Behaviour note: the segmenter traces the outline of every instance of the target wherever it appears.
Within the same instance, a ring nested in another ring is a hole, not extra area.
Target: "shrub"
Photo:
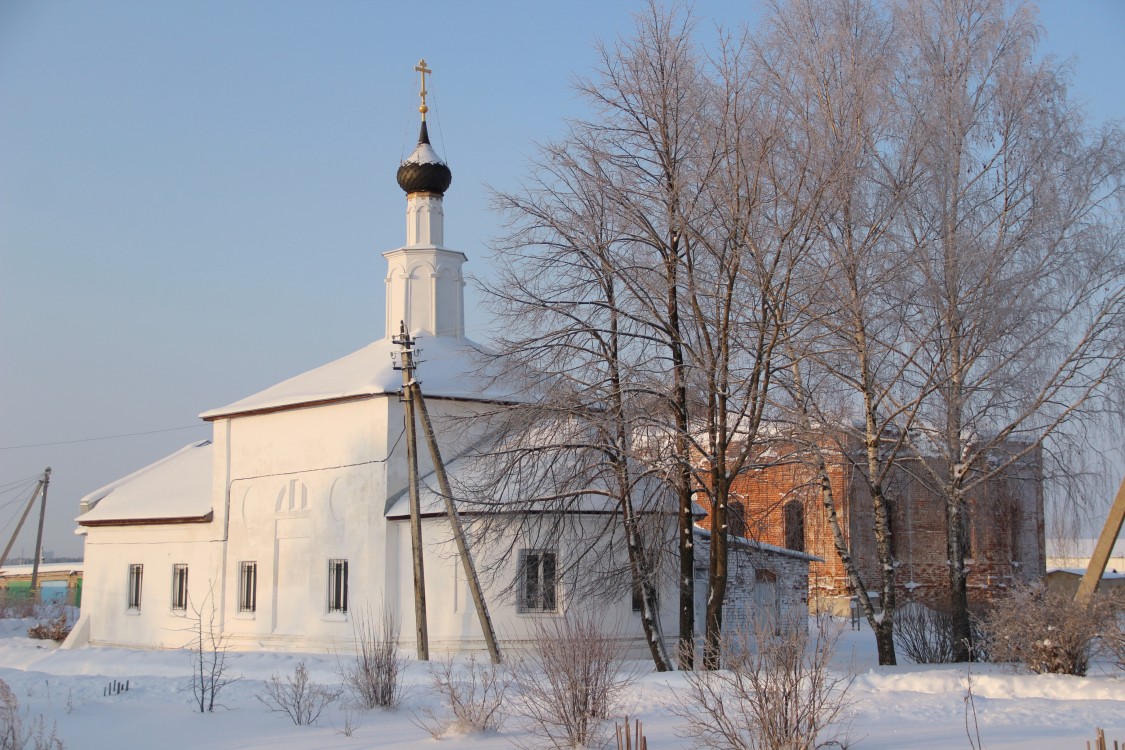
[[[512,681],[511,675],[500,665],[481,663],[471,655],[468,662],[460,671],[450,658],[430,666],[431,683],[443,704],[443,712],[423,708],[420,723],[434,738],[450,733],[475,733],[499,730],[506,717],[505,700]]]
[[[64,750],[64,744],[56,737],[56,724],[52,723],[49,731],[44,716],[31,717],[27,712],[20,712],[18,700],[6,682],[0,678],[0,750]]]
[[[841,631],[838,627],[828,625],[817,628],[815,640],[804,627],[789,628],[776,635],[772,629],[737,633],[724,640],[722,650],[724,670],[686,673],[687,694],[679,696],[677,713],[688,722],[685,736],[691,736],[702,747],[742,750],[786,750],[823,747],[830,745],[846,746],[847,719],[851,702],[847,694],[855,676],[834,673],[828,667]]]
[[[28,637],[33,639],[50,640],[60,642],[66,639],[72,629],[68,619],[68,614],[65,608],[61,608],[57,615],[45,622],[41,622],[34,625],[28,630]]]
[[[275,673],[265,685],[266,696],[260,694],[255,697],[272,711],[286,714],[298,726],[312,725],[316,722],[325,708],[340,696],[342,689],[332,689],[311,681],[306,665],[302,662],[297,664],[294,675],[283,679]]]
[[[397,644],[398,624],[390,610],[384,607],[380,620],[377,624],[369,612],[356,614],[352,620],[355,654],[352,660],[339,662],[338,673],[344,685],[350,692],[358,705],[366,709],[396,706],[401,698],[401,690],[405,661],[399,652]]]
[[[1109,596],[1096,595],[1088,608],[1076,605],[1071,597],[1061,592],[1048,590],[1042,584],[1014,588],[1009,595],[996,601],[983,626],[995,660],[1021,663],[1032,672],[1084,676],[1099,634],[1111,626],[1113,611]]]
[[[894,642],[897,650],[916,663],[923,664],[952,663],[954,659],[953,638],[953,620],[947,611],[934,609],[919,603],[908,603],[896,609],[894,617]]]
[[[624,692],[635,679],[635,674],[623,670],[623,655],[614,637],[602,631],[592,615],[569,615],[533,624],[532,637],[538,648],[538,656],[519,660],[513,671],[513,681],[521,698],[513,704],[513,714],[521,717],[527,731],[551,748],[600,747],[608,740],[607,721],[623,714]]]
[[[1125,590],[1119,589],[1111,594],[1106,594],[1109,601],[1108,606],[1111,612],[1107,617],[1105,625],[1100,637],[1102,651],[1105,657],[1110,660],[1118,670],[1125,670]]]

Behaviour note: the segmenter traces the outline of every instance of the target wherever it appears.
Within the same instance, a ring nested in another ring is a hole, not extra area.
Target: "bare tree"
[[[895,565],[891,540],[889,478],[903,456],[904,432],[894,427],[914,421],[921,398],[902,398],[902,380],[919,344],[903,337],[902,300],[909,297],[906,269],[895,233],[902,205],[916,173],[913,141],[901,138],[894,88],[898,57],[888,11],[867,0],[802,0],[773,8],[766,26],[793,74],[785,95],[809,115],[802,123],[823,170],[824,194],[817,205],[813,264],[820,271],[807,286],[807,305],[789,323],[795,329],[789,390],[796,431],[786,437],[803,446],[804,460],[812,466],[834,541],[852,590],[876,636],[880,664],[894,664]],[[866,486],[870,499],[882,614],[877,614],[856,557],[839,519],[840,499],[828,475],[829,459],[849,463]]]
[[[1053,59],[1035,59],[1040,30],[1032,6],[991,0],[933,0],[902,5],[899,24],[909,49],[901,95],[914,116],[908,131],[919,140],[921,178],[905,207],[902,223],[918,291],[906,316],[922,349],[911,361],[914,381],[941,384],[925,400],[920,421],[908,430],[919,468],[945,502],[952,611],[957,658],[968,659],[970,638],[965,563],[969,529],[967,497],[973,490],[1035,454],[1054,435],[1067,430],[1098,409],[1120,371],[1125,345],[1125,261],[1121,217],[1123,151],[1119,129],[1090,130],[1080,110],[1067,101],[1064,70]]]
[[[689,226],[700,200],[700,132],[706,91],[689,33],[691,20],[650,7],[639,17],[636,37],[602,49],[598,78],[578,85],[599,115],[595,121],[573,123],[570,137],[544,150],[537,172],[523,192],[497,198],[512,219],[513,231],[499,249],[504,275],[490,290],[499,312],[515,334],[499,342],[511,371],[532,379],[537,406],[515,410],[518,424],[532,426],[532,442],[508,468],[510,475],[528,476],[527,457],[567,453],[572,467],[570,498],[601,492],[615,500],[629,556],[630,586],[640,593],[642,622],[658,669],[670,668],[656,609],[656,570],[662,557],[659,523],[646,541],[640,526],[645,511],[664,513],[663,507],[637,508],[636,487],[659,478],[671,485],[677,499],[677,542],[681,661],[690,667],[693,650],[694,586],[692,494],[683,278],[686,259],[699,232]],[[549,497],[567,493],[557,487],[544,487]],[[505,438],[506,455],[513,456],[511,432]],[[560,479],[557,461],[552,463],[551,479]],[[590,482],[590,468],[599,478]]]
[[[649,408],[655,399],[637,386],[637,370],[652,366],[652,336],[629,304],[616,245],[619,241],[616,220],[607,210],[610,179],[600,158],[596,133],[582,129],[564,143],[546,148],[533,181],[522,194],[496,197],[512,219],[512,234],[496,249],[503,273],[489,290],[493,307],[508,333],[495,343],[504,353],[503,378],[526,389],[522,397],[491,415],[499,441],[486,446],[482,488],[471,494],[487,497],[501,513],[477,524],[475,531],[514,539],[510,526],[517,524],[527,537],[554,539],[564,526],[568,537],[579,541],[561,573],[583,562],[611,561],[613,556],[591,554],[618,535],[623,538],[628,558],[627,576],[612,567],[601,576],[583,576],[589,591],[620,596],[635,589],[640,593],[642,623],[657,669],[672,668],[657,611],[658,555],[667,509],[664,492],[638,493],[638,485],[646,480],[646,470],[636,459],[637,415]],[[587,512],[605,505],[617,511],[604,525]],[[657,521],[645,533],[645,515]]]
[[[212,581],[204,600],[197,604],[189,599],[191,618],[190,630],[192,637],[189,645],[192,655],[192,676],[190,686],[194,703],[200,712],[214,712],[218,696],[229,685],[241,679],[241,675],[231,675],[226,662],[229,647],[222,629],[214,596],[214,585]]]

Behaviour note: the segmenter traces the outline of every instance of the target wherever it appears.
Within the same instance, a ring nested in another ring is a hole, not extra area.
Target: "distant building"
[[[822,561],[809,563],[809,599],[812,610],[846,612],[852,593],[836,548],[812,467],[795,457],[790,460],[764,461],[737,477],[733,486],[730,512],[732,532],[757,541],[814,555]],[[1010,469],[971,493],[968,499],[968,588],[971,602],[983,600],[1017,582],[1039,580],[1046,570],[1041,453],[1037,450],[1018,460]],[[905,460],[892,474],[888,487],[891,510],[892,543],[899,600],[940,606],[948,601],[948,574],[944,502],[925,483],[917,465]],[[877,592],[881,580],[876,555],[870,494],[855,462],[838,452],[830,454],[828,469],[842,532],[872,593]],[[698,502],[709,510],[704,494],[700,492]],[[701,524],[709,528],[709,516]]]

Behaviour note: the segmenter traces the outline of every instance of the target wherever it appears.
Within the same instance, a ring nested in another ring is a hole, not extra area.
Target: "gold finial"
[[[426,86],[426,75],[432,73],[432,70],[428,68],[424,59],[421,59],[414,70],[420,73],[421,77],[421,91],[420,89],[421,104],[419,108],[423,121],[425,119],[428,108],[426,104],[426,97],[427,93]]]

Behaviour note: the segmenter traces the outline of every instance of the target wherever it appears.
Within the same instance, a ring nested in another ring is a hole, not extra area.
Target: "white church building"
[[[191,642],[198,611],[213,622],[231,647],[243,649],[344,650],[353,642],[353,615],[388,608],[400,622],[400,645],[415,648],[414,590],[401,372],[394,368],[400,322],[422,342],[419,375],[434,422],[468,416],[506,398],[477,373],[476,345],[464,337],[463,253],[445,247],[442,204],[453,175],[428,142],[424,102],[419,144],[398,170],[398,182],[406,194],[406,243],[383,254],[386,261],[386,335],[364,348],[230,404],[202,413],[214,429],[211,439],[197,442],[82,498],[77,524],[86,541],[81,616],[69,644],[180,648]],[[567,538],[552,541],[511,539],[501,550],[473,549],[481,564],[500,565],[501,574],[485,583],[485,599],[504,648],[527,641],[535,621],[560,615],[575,604],[556,565],[567,553]],[[485,650],[484,637],[437,492],[422,489],[422,527],[429,640],[432,652]],[[643,653],[645,641],[631,596],[625,592],[617,602],[599,602],[599,617]],[[778,570],[784,592],[805,592],[808,556],[781,550],[761,550],[760,557]],[[481,435],[472,428],[438,434],[443,456],[456,457]],[[676,595],[672,579],[658,592],[668,645],[673,648]],[[434,486],[429,455],[422,442],[418,457],[423,485]]]

